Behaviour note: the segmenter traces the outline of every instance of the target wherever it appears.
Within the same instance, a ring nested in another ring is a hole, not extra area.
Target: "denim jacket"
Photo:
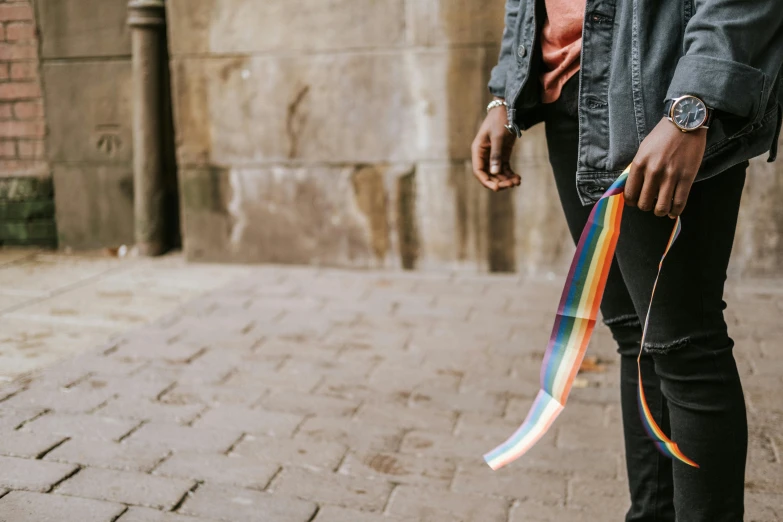
[[[775,159],[783,110],[780,74],[783,61],[783,0],[586,0],[579,85],[579,158],[577,168],[577,189],[584,205],[596,200],[632,160],[641,142],[663,117],[665,100],[688,94],[700,97],[715,113],[707,135],[707,149],[696,181],[709,178],[736,164],[769,151],[769,162]],[[543,0],[506,0],[505,28],[498,62],[492,73],[488,88],[492,94],[507,99],[510,126],[517,135],[542,120],[539,32],[546,15]]]

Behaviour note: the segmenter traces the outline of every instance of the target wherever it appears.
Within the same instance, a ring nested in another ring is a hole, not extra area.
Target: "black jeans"
[[[627,206],[624,212],[620,237],[601,306],[604,322],[610,327],[621,357],[621,400],[631,504],[626,522],[742,522],[744,507],[744,476],[747,448],[747,423],[743,393],[723,315],[723,291],[747,166],[746,162],[693,186],[682,219],[682,232],[665,261],[655,297],[642,364],[642,376],[649,405],[659,425],[701,469],[696,469],[662,456],[643,430],[637,402],[637,357],[641,335],[641,322],[645,317],[658,265],[674,222]],[[567,83],[559,100],[547,106],[546,132],[550,161],[570,232],[576,242],[586,223],[591,208],[580,205],[575,186],[578,139],[577,103],[577,77]]]

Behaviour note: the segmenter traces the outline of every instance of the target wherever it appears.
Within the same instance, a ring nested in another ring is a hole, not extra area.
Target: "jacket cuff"
[[[760,115],[765,88],[768,88],[764,72],[742,63],[703,55],[684,55],[679,61],[665,99],[677,98],[686,95],[694,95],[702,99],[707,106],[737,116],[749,118],[754,122]]]
[[[493,68],[488,86],[489,92],[494,96],[502,98],[505,98],[506,68],[498,65]]]

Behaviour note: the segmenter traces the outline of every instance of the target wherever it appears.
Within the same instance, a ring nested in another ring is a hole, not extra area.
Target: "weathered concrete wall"
[[[559,208],[540,127],[525,136],[516,153],[516,166],[524,177],[523,189],[494,196],[480,189],[470,177],[469,146],[488,99],[484,83],[496,58],[503,20],[503,2],[478,0],[341,0],[326,2],[319,0],[167,0],[178,156],[181,177],[185,248],[189,258],[203,260],[303,263],[364,267],[514,271],[563,271],[573,248]],[[754,164],[738,242],[736,270],[757,273],[782,271],[783,253],[778,243],[783,215],[775,206],[783,192],[776,170]]]
[[[131,244],[133,240],[130,63],[130,42],[125,23],[127,0],[36,0],[41,36],[42,73],[48,126],[47,153],[53,172],[59,242],[62,247],[93,248]]]

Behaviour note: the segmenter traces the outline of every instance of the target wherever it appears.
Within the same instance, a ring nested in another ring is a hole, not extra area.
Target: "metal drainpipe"
[[[128,4],[128,24],[131,30],[132,48],[133,117],[134,215],[135,242],[138,254],[142,256],[153,256],[161,254],[165,248],[163,215],[164,190],[162,138],[162,117],[161,54],[162,32],[165,28],[164,0],[130,0]]]

